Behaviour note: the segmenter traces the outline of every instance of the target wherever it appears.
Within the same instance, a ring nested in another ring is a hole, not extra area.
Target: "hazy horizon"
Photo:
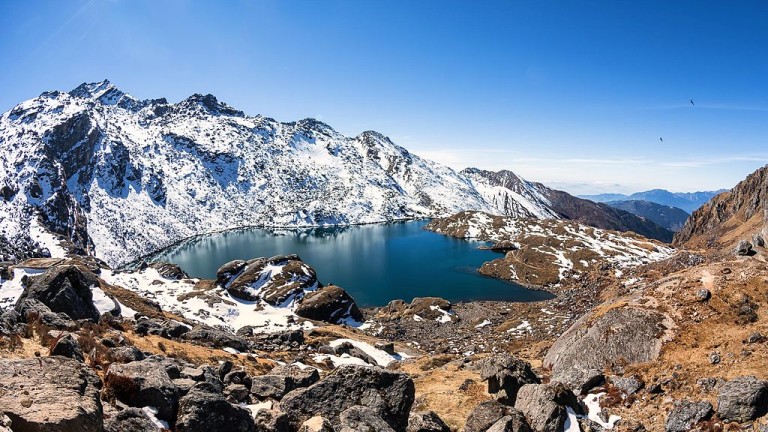
[[[0,110],[4,111],[47,90],[69,90],[81,83],[107,79],[139,99],[165,97],[174,103],[194,93],[209,93],[249,115],[261,114],[287,122],[313,116],[349,136],[376,129],[412,152],[459,170],[471,166],[489,170],[509,169],[525,178],[577,194],[628,193],[658,188],[680,193],[730,188],[768,161],[764,141],[768,133],[768,60],[761,53],[768,51],[768,2],[749,1],[737,8],[714,1],[647,2],[547,1],[433,2],[273,1],[212,3],[177,0],[163,1],[81,0],[71,1],[0,2],[0,52],[5,62],[0,74]]]

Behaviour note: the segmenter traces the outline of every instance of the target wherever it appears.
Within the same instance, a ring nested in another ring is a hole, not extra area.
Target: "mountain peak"
[[[178,104],[184,107],[191,107],[198,106],[209,112],[211,114],[226,115],[231,116],[244,117],[245,115],[242,111],[237,110],[223,102],[220,102],[213,94],[205,94],[195,93]]]

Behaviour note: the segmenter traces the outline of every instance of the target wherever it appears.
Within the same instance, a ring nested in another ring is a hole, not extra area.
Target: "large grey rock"
[[[634,307],[620,307],[612,309],[598,317],[588,314],[580,319],[553,344],[544,359],[544,366],[552,369],[552,380],[562,382],[576,391],[580,391],[594,379],[597,372],[601,372],[610,367],[625,363],[631,364],[651,361],[657,358],[668,329],[664,324],[665,316],[656,311]]]
[[[14,431],[51,432],[100,432],[102,428],[102,407],[99,396],[100,379],[93,371],[76,360],[59,356],[19,360],[0,360],[0,410],[6,414],[12,422]]]
[[[268,398],[279,400],[288,393],[298,388],[307,387],[319,381],[319,372],[314,368],[307,368],[303,369],[295,365],[277,366],[268,375],[256,376],[251,378],[251,393],[256,396],[263,399]]]
[[[284,397],[280,403],[281,409],[289,415],[293,424],[297,427],[304,421],[316,415],[320,415],[330,420],[334,427],[339,425],[339,415],[345,410],[356,405],[364,405],[372,409],[396,431],[403,431],[407,426],[409,412],[415,397],[414,383],[407,374],[386,370],[376,367],[368,367],[347,365],[339,368],[330,376],[306,388],[295,390]]]
[[[696,402],[684,400],[682,401],[676,401],[674,406],[667,419],[665,427],[666,432],[683,432],[691,430],[692,427],[700,421],[708,419],[713,413],[712,405],[708,402]]]
[[[188,274],[185,273],[177,264],[161,262],[149,263],[148,267],[155,269],[158,273],[158,274],[164,278],[174,280],[179,280],[189,278]]]
[[[156,431],[157,427],[147,415],[139,408],[130,407],[121,411],[112,417],[105,419],[104,424],[104,432],[141,432]]]
[[[381,419],[373,409],[363,406],[353,406],[344,411],[340,415],[340,423],[339,432],[396,432],[382,419]]]
[[[314,320],[336,324],[347,318],[359,321],[363,321],[363,316],[354,300],[346,291],[339,287],[334,285],[329,285],[306,294],[300,301],[295,309],[295,313],[299,316]]]
[[[251,412],[247,409],[230,403],[220,394],[207,391],[202,386],[193,388],[190,392],[179,401],[179,413],[176,428],[176,432],[230,432],[234,431],[255,432],[256,428]]]
[[[541,382],[540,380],[532,370],[530,364],[508,355],[496,355],[483,360],[481,364],[480,371],[481,379],[488,381],[488,392],[496,395],[497,400],[502,403],[513,406],[519,389],[526,384],[536,384]]]
[[[110,348],[108,352],[108,357],[112,363],[127,363],[135,361],[139,361],[145,359],[145,356],[143,352],[137,348],[133,346],[124,346],[118,347]]]
[[[22,301],[17,302],[15,309],[25,321],[30,322],[35,319],[39,319],[41,323],[47,326],[62,330],[68,330],[72,331],[77,330],[78,326],[67,314],[62,312],[58,313],[51,311],[51,309],[40,301],[33,298],[27,298]]]
[[[254,416],[256,432],[290,432],[290,425],[286,414],[272,409],[260,409]]]
[[[16,303],[18,309],[27,299],[35,299],[48,307],[52,312],[65,314],[73,320],[86,319],[96,322],[100,315],[93,303],[91,287],[100,286],[98,278],[95,274],[72,265],[53,266],[42,274],[33,278],[31,283],[26,287]]]
[[[183,334],[182,338],[188,340],[216,348],[222,348],[226,347],[245,352],[249,349],[247,341],[227,331],[214,328],[202,325],[198,325],[187,332]]]
[[[506,406],[494,400],[480,403],[470,412],[464,427],[464,432],[484,432],[504,417],[509,416],[518,411],[512,407]]]
[[[105,376],[105,389],[108,394],[131,406],[138,407],[152,406],[158,409],[158,417],[166,421],[173,422],[176,417],[179,394],[177,387],[172,381],[165,367],[161,363],[150,359],[122,364],[111,364]]]
[[[525,385],[519,390],[515,408],[519,409],[525,416],[530,427],[537,432],[562,432],[567,416],[567,407],[571,408],[576,414],[584,414],[583,409],[574,393],[561,383],[555,382],[547,384],[531,384]]]
[[[746,422],[760,417],[768,412],[768,382],[759,380],[752,376],[745,376],[735,378],[724,383],[720,387],[718,391],[718,397],[717,414],[721,419],[738,422]]]
[[[409,420],[406,432],[450,432],[449,428],[435,412],[431,411],[411,412],[409,416]]]
[[[65,334],[57,341],[50,351],[50,355],[57,355],[71,358],[80,362],[84,362],[84,356],[79,344],[72,334]]]

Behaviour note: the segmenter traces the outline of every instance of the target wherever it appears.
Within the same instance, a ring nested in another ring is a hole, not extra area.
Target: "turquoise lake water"
[[[194,239],[155,255],[152,261],[164,261],[178,264],[193,277],[214,278],[219,267],[228,261],[295,253],[316,270],[319,280],[324,284],[332,283],[342,287],[363,307],[385,305],[393,299],[402,299],[409,302],[415,297],[433,296],[442,297],[450,301],[485,300],[534,301],[552,298],[551,294],[542,291],[530,290],[516,284],[482,276],[476,272],[483,262],[498,258],[501,254],[477,249],[482,243],[460,240],[423,230],[426,221],[407,222],[335,228],[318,228],[298,231],[252,229],[232,231]]]

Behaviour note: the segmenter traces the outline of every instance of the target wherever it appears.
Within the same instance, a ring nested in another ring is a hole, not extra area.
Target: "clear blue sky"
[[[138,98],[166,97],[174,103],[194,93],[210,93],[251,115],[263,114],[285,122],[313,116],[352,136],[369,129],[380,131],[411,151],[458,168],[511,169],[532,180],[541,181],[576,193],[641,190],[656,187],[684,191],[730,187],[768,160],[768,1],[568,1],[297,1],[61,0],[53,1],[0,1],[0,111],[49,89],[69,90],[82,82],[108,79]]]

